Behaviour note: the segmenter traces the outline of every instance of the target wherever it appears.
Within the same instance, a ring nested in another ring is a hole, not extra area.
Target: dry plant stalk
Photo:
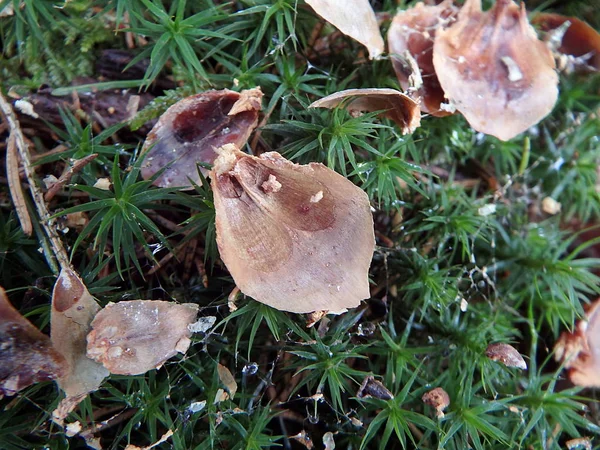
[[[273,151],[256,157],[240,152],[233,144],[220,148],[211,174],[216,214],[217,242],[221,257],[241,291],[259,301],[280,310],[303,313],[321,310],[340,311],[357,306],[361,300],[369,297],[368,271],[374,249],[373,220],[367,195],[350,181],[321,164],[298,165],[292,163]]]
[[[33,229],[31,219],[27,207],[20,179],[19,170],[19,158],[16,143],[15,136],[12,132],[7,140],[6,168],[8,183],[11,195],[16,212],[24,234],[28,236],[32,235]]]
[[[310,5],[316,13],[337,28],[342,32],[367,47],[370,59],[376,58],[384,52],[384,42],[380,32],[375,14],[368,0],[306,0],[306,3]]]
[[[460,111],[475,130],[495,136],[502,140],[509,140],[537,123],[550,113],[558,97],[558,79],[552,54],[546,45],[538,39],[535,31],[528,21],[524,4],[518,6],[511,0],[498,0],[489,11],[483,12],[481,8],[481,0],[467,0],[458,15],[457,21],[448,28],[437,30],[434,44],[433,61],[436,73],[447,98]]]
[[[354,116],[360,115],[364,111],[372,112],[377,111],[386,111],[381,114],[392,120],[401,128],[402,134],[409,134],[414,132],[420,125],[420,108],[417,102],[402,92],[393,89],[381,88],[368,88],[364,89],[351,89],[340,91],[320,99],[312,103],[308,108],[334,108],[341,104]]]
[[[49,188],[44,196],[44,200],[48,202],[53,199],[56,194],[70,181],[73,176],[85,167],[85,166],[98,157],[98,154],[94,153],[75,161],[70,165],[65,170],[58,180],[53,184]]]
[[[257,124],[259,112],[261,108],[262,91],[258,87],[237,93],[226,89],[221,91],[212,90],[188,97],[174,104],[164,113],[148,135],[144,144],[143,150],[146,154],[142,166],[142,175],[146,180],[164,168],[163,173],[155,179],[154,184],[160,187],[173,187],[192,188],[190,180],[200,185],[200,178],[198,174],[197,163],[205,163],[212,164],[216,156],[214,149],[231,143],[239,147],[244,145]],[[206,170],[202,168],[201,172],[205,174]]]

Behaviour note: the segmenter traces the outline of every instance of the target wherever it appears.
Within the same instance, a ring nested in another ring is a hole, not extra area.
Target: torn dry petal
[[[420,126],[420,108],[417,102],[402,92],[392,89],[382,89],[371,88],[367,89],[351,89],[337,92],[312,103],[309,107],[314,108],[320,107],[332,109],[343,103],[343,106],[351,113],[355,113],[379,111],[384,111],[383,116],[387,117],[395,122],[401,129],[403,134],[408,134],[414,132],[416,128]]]
[[[417,3],[414,7],[401,11],[394,17],[387,36],[389,50],[392,60],[393,66],[402,88],[410,95],[421,100],[421,109],[435,116],[445,116],[452,113],[440,107],[445,101],[444,93],[436,74],[433,64],[433,45],[437,30],[448,26],[455,21],[458,10],[451,0],[446,0],[435,6],[427,6],[421,2]]]
[[[142,176],[146,179],[150,178],[162,169],[166,167],[163,173],[155,179],[154,184],[160,187],[191,187],[190,179],[200,185],[200,178],[198,174],[197,163],[205,163],[212,164],[216,156],[214,149],[232,143],[239,147],[243,146],[256,126],[261,105],[262,93],[259,87],[239,93],[228,90],[208,91],[183,99],[172,106],[164,113],[148,135],[144,144],[145,158],[142,164]]]
[[[384,52],[384,42],[380,32],[375,14],[368,0],[350,0],[342,1],[320,0],[306,0],[306,3],[310,5],[316,13],[344,33],[367,47],[371,59],[376,58]]]
[[[230,399],[233,399],[237,390],[237,384],[234,377],[231,373],[228,368],[220,364],[217,364],[217,369],[220,381],[226,387],[229,394]]]
[[[19,391],[34,383],[53,380],[62,375],[66,370],[66,360],[52,346],[50,338],[42,333],[16,310],[9,301],[4,289],[0,287],[0,398],[14,395]]]
[[[58,378],[59,387],[65,392],[66,397],[52,415],[58,421],[65,418],[88,393],[96,390],[108,373],[106,369],[86,356],[86,336],[90,329],[90,324],[99,308],[98,304],[90,294],[83,282],[73,270],[66,268],[61,271],[53,290],[51,316],[51,340],[55,349],[65,357],[68,369],[64,375]]]
[[[590,307],[586,313],[585,318],[577,322],[575,329],[572,333],[566,332],[562,333],[554,348],[556,360],[563,363],[568,372],[569,379],[576,385],[588,387],[600,387],[600,299],[597,299]]]
[[[373,221],[368,197],[362,190],[340,175],[321,164],[296,165],[272,151],[256,157],[242,153],[232,146],[220,148],[211,176],[215,202],[217,241],[221,257],[241,291],[257,300],[280,310],[302,313],[324,310],[338,311],[357,306],[361,300],[369,297],[368,271],[374,248]],[[272,175],[281,186],[276,189],[268,181]],[[311,202],[311,198],[320,191],[319,202]],[[271,188],[265,190],[263,186],[266,181]]]
[[[515,348],[508,344],[502,343],[489,344],[486,350],[486,356],[492,360],[503,364],[508,367],[518,368],[523,370],[527,370],[527,364],[519,352]]]
[[[436,74],[448,100],[460,111],[475,130],[495,136],[502,140],[509,140],[537,123],[550,113],[558,97],[558,78],[553,57],[547,46],[537,38],[535,31],[528,21],[524,3],[520,7],[511,0],[498,0],[489,11],[482,12],[480,0],[467,0],[458,15],[457,21],[447,29],[437,29],[434,45],[433,61]]]
[[[447,392],[441,387],[437,387],[426,393],[422,396],[422,401],[426,404],[436,409],[436,418],[444,418],[444,411],[450,404],[450,398]]]
[[[112,373],[127,375],[137,375],[162,366],[167,360],[178,353],[185,353],[189,347],[191,333],[189,325],[194,323],[198,309],[197,304],[180,304],[172,302],[149,300],[133,300],[109,304],[97,314],[92,323],[92,330],[87,337],[87,355],[101,364]]]

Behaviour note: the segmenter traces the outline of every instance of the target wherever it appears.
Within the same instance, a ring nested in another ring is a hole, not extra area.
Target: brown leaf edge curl
[[[414,132],[420,125],[420,120],[421,116],[419,104],[407,95],[397,90],[385,88],[368,88],[364,89],[351,89],[340,91],[320,99],[312,103],[308,108],[326,108],[331,109],[341,105],[353,115],[358,115],[363,112],[385,111],[382,115],[392,120],[401,128],[402,134],[409,134]]]
[[[240,152],[233,144],[220,149],[211,174],[216,214],[217,245],[222,259],[240,290],[258,301],[280,310],[301,313],[325,310],[337,312],[358,306],[361,300],[369,297],[368,272],[374,249],[373,220],[367,195],[350,181],[321,164],[296,165],[275,152],[268,152],[256,157]]]
[[[143,146],[144,157],[141,172],[144,179],[148,179],[164,168],[165,170],[154,180],[153,184],[160,187],[180,187],[187,189],[192,187],[190,180],[200,185],[200,178],[198,174],[197,163],[212,164],[216,156],[214,149],[230,143],[240,147],[244,146],[258,122],[258,115],[261,108],[262,90],[258,87],[238,93],[227,89],[206,91],[183,99],[171,106],[159,119],[148,135]],[[202,174],[206,174],[207,170],[201,169]]]
[[[447,98],[466,119],[475,130],[492,135],[504,141],[511,139],[537,123],[550,113],[558,97],[558,76],[556,72],[554,59],[546,44],[538,39],[534,29],[528,22],[524,5],[518,6],[511,0],[498,0],[489,11],[482,12],[480,0],[467,0],[458,15],[458,20],[447,29],[438,29],[434,43],[433,62],[438,78]]]
[[[427,6],[420,2],[413,7],[398,12],[394,18],[388,32],[387,37],[388,46],[393,66],[401,86],[410,96],[421,101],[420,105],[423,111],[437,117],[451,115],[453,111],[444,109],[445,99],[444,92],[440,84],[433,65],[433,45],[437,29],[447,27],[455,21],[458,10],[451,0],[445,0],[437,6]]]

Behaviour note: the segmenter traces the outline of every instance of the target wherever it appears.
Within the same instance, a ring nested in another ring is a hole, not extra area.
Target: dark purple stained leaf
[[[153,183],[160,187],[191,187],[190,179],[200,184],[197,167],[197,163],[212,163],[216,157],[214,149],[230,143],[242,148],[256,126],[261,105],[262,92],[258,87],[240,93],[228,90],[208,91],[183,99],[170,107],[161,117],[146,138],[143,149],[146,152],[142,166],[142,176],[146,179],[150,178],[166,166],[165,170]]]

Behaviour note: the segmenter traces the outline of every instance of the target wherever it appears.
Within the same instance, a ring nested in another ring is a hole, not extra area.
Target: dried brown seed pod
[[[337,92],[312,103],[308,108],[334,108],[343,103],[345,108],[353,115],[357,115],[365,111],[371,112],[385,110],[384,115],[400,126],[403,134],[408,134],[414,132],[416,128],[420,126],[420,108],[417,102],[402,92],[392,89],[366,88],[368,89],[351,89]]]
[[[426,404],[436,409],[436,418],[444,418],[444,411],[450,404],[450,398],[446,391],[442,387],[437,387],[425,393],[422,397],[422,401]]]
[[[4,289],[0,287],[0,400],[5,396],[11,396],[28,386],[37,382],[53,380],[64,374],[66,367],[66,362],[63,356],[53,348],[49,337],[42,333],[13,307],[9,301]]]
[[[540,27],[540,29],[546,32],[551,32],[560,28],[568,21],[570,24],[560,39],[557,50],[559,54],[568,55],[585,60],[584,66],[595,71],[600,71],[600,34],[593,28],[585,22],[575,17],[569,17],[558,14],[550,13],[539,13],[534,16],[531,23]]]
[[[566,332],[562,333],[554,348],[556,360],[563,363],[568,372],[569,379],[576,385],[590,387],[600,387],[600,299],[597,299],[590,307],[586,313],[585,318],[577,322],[575,329],[572,333]]]
[[[380,32],[375,14],[368,0],[347,0],[343,1],[319,0],[306,0],[306,3],[310,5],[316,13],[344,33],[367,47],[371,59],[376,58],[384,51],[384,42]]]
[[[445,102],[444,92],[437,77],[433,64],[433,51],[434,39],[439,28],[445,28],[455,21],[458,10],[451,0],[445,0],[437,6],[427,6],[420,2],[413,7],[401,11],[394,17],[387,36],[388,46],[393,66],[401,86],[407,93],[415,98],[420,98],[422,110],[440,118],[453,112],[442,109],[441,105]]]
[[[521,355],[515,348],[508,344],[502,343],[489,344],[486,350],[486,356],[492,360],[503,364],[508,367],[512,367],[527,370],[527,364]]]
[[[212,163],[216,156],[214,149],[229,143],[242,147],[256,126],[261,105],[262,93],[259,87],[238,93],[230,90],[208,91],[188,97],[171,106],[160,118],[147,137],[143,147],[145,154],[141,172],[145,179],[150,178],[163,168],[168,167],[153,183],[160,187],[191,187],[189,179],[200,184],[197,167],[197,163]]]
[[[232,145],[222,147],[210,174],[215,201],[217,241],[221,257],[241,291],[257,300],[280,310],[302,313],[307,313],[321,310],[338,311],[357,306],[361,300],[369,297],[368,271],[374,248],[373,221],[368,197],[363,191],[345,178],[321,164],[296,165],[272,151],[256,157],[240,152]]]
[[[373,397],[384,400],[390,400],[394,398],[394,396],[384,384],[377,380],[372,376],[367,376],[363,381],[356,395],[358,398]]]
[[[558,78],[553,57],[547,46],[537,38],[535,31],[528,22],[524,5],[518,6],[511,0],[498,0],[490,10],[485,12],[481,11],[481,0],[466,0],[455,23],[447,28],[438,30],[434,41],[433,62],[438,78],[447,98],[460,111],[475,130],[495,136],[502,140],[509,140],[534,125],[550,113],[558,97]]]
[[[53,289],[51,316],[51,340],[54,348],[64,356],[67,362],[67,369],[65,374],[58,378],[59,387],[65,392],[66,396],[53,413],[53,419],[60,422],[67,416],[88,393],[96,390],[100,385],[102,381],[109,373],[103,366],[86,357],[86,336],[90,329],[90,325],[96,313],[100,308],[76,272],[70,269],[62,269]]]
[[[189,347],[191,332],[188,326],[194,323],[198,309],[197,304],[179,304],[172,302],[149,300],[133,300],[109,304],[97,314],[91,325],[92,330],[87,337],[87,356],[102,364],[112,373],[127,375],[137,375],[162,366],[164,362],[178,353],[185,353]]]

